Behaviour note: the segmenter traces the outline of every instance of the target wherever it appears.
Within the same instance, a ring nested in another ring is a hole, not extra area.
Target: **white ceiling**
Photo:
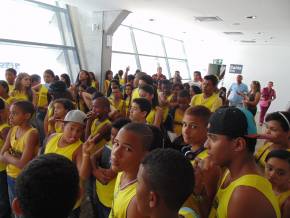
[[[285,45],[290,45],[290,0],[177,0],[85,0],[62,0],[71,4],[89,11],[110,10],[117,10],[124,9],[133,12],[123,23],[155,32],[162,33],[179,37],[191,35],[199,35],[201,31],[205,32],[209,35],[216,36],[225,37],[230,40],[238,42],[241,40],[256,40],[258,44]],[[194,20],[196,16],[219,16],[224,21],[218,22],[212,22],[202,23]],[[226,31],[237,31],[245,33],[241,36],[227,36],[222,33]],[[246,16],[257,16],[257,19],[247,19]],[[150,18],[155,19],[155,21],[149,21]],[[233,25],[237,23],[240,25]]]

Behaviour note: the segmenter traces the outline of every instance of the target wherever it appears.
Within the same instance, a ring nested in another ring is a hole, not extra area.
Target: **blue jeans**
[[[10,218],[11,216],[11,211],[10,206],[8,193],[7,176],[6,172],[5,170],[0,172],[0,218]]]
[[[9,200],[11,206],[13,201],[13,200],[15,197],[15,187],[16,179],[9,176],[7,176],[8,191],[9,195]]]

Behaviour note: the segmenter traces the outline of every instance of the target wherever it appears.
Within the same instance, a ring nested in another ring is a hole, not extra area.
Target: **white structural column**
[[[85,69],[89,71],[95,72],[97,77],[100,82],[101,88],[104,80],[106,70],[110,69],[111,65],[112,49],[112,37],[114,33],[120,25],[130,12],[126,10],[103,11],[99,11],[89,12],[82,10],[73,6],[68,7],[76,43],[79,54],[80,59],[81,69]]]

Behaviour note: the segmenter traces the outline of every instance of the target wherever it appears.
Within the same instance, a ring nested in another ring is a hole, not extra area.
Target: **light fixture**
[[[238,22],[236,22],[231,25],[237,26],[241,24]]]
[[[256,19],[258,17],[256,16],[246,16],[247,19]]]
[[[150,18],[150,19],[148,20],[152,22],[156,20],[152,18]]]

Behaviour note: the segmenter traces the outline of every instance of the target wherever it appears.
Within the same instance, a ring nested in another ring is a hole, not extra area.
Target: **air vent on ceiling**
[[[223,32],[224,34],[229,35],[243,35],[243,33],[241,32]]]
[[[216,16],[210,17],[211,16],[206,16],[202,17],[204,16],[198,16],[200,17],[195,17],[196,22],[197,21],[204,22],[212,22],[223,21],[220,17]]]
[[[256,41],[254,40],[242,40],[239,42],[244,43],[256,43]]]

